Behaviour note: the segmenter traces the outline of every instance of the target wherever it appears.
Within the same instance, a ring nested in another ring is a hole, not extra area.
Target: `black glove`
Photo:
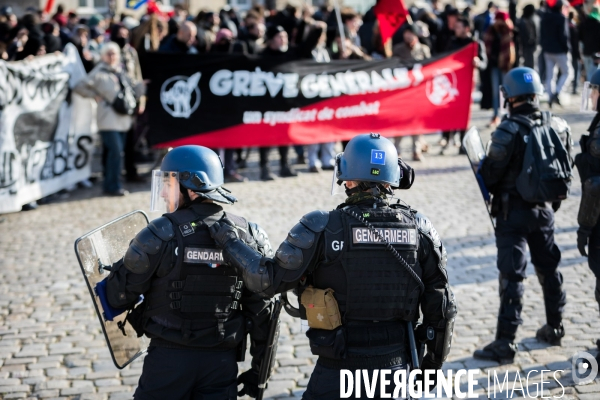
[[[258,391],[259,377],[258,373],[255,369],[251,369],[241,374],[238,378],[238,385],[243,385],[243,387],[238,393],[239,397],[247,395],[255,399],[258,395]]]
[[[560,201],[555,201],[557,202],[552,202],[552,208],[554,212],[557,212],[560,208],[562,202]]]
[[[592,232],[592,228],[584,227],[580,226],[578,230],[577,231],[577,247],[579,251],[582,256],[587,257],[586,246],[588,245],[589,239],[590,236]]]
[[[227,242],[230,240],[239,238],[238,233],[233,222],[226,218],[224,218],[209,227],[209,232],[212,237],[220,248],[224,248]]]
[[[431,353],[427,353],[423,358],[422,363],[420,367],[422,374],[416,376],[415,383],[422,382],[423,389],[423,393],[427,393],[437,386],[437,370],[441,369],[443,363],[439,361],[436,361],[434,357]],[[430,381],[433,382],[431,386],[427,388],[424,387],[425,383],[425,374],[427,370],[433,370],[435,373],[430,374]]]

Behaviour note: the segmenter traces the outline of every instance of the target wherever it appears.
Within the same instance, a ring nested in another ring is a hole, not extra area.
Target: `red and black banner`
[[[378,132],[385,136],[399,136],[412,134],[467,129],[470,113],[471,94],[473,87],[473,59],[477,50],[474,43],[447,56],[408,66],[400,64],[397,59],[374,61],[345,60],[328,63],[318,63],[311,61],[289,61],[240,55],[198,55],[148,54],[145,71],[151,80],[148,96],[149,138],[152,145],[159,147],[172,147],[189,144],[196,144],[214,148],[228,148],[293,144],[308,144],[342,140],[348,140],[358,133]]]

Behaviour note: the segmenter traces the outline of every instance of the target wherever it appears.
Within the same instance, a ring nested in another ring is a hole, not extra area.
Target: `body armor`
[[[575,164],[578,170],[582,184],[588,179],[596,176],[600,176],[600,123],[598,123],[591,127],[590,128],[590,135],[582,135],[580,142],[582,152],[575,157]]]
[[[416,320],[420,290],[419,285],[379,239],[359,220],[339,210],[329,212],[329,221],[325,231],[325,244],[332,243],[327,250],[330,254],[328,261],[321,264],[312,274],[313,285],[320,288],[332,288],[338,302],[344,321],[386,321],[397,320],[412,321]],[[374,209],[370,208],[348,207],[344,210],[361,216],[371,224],[385,240],[391,243],[401,256],[420,277],[421,269],[417,262],[418,240],[418,230],[414,215],[407,210],[384,208]],[[344,243],[338,251],[334,250],[333,243]]]
[[[264,258],[233,236],[231,224],[215,225],[210,229],[216,241],[223,246],[227,260],[242,270],[248,289],[256,293],[268,295],[296,288],[301,299],[305,288],[330,289],[338,305],[343,325],[332,330],[310,328],[307,333],[313,354],[318,355],[320,364],[333,368],[384,368],[406,362],[407,321],[417,321],[420,307],[424,307],[425,316],[432,319],[423,322],[436,330],[435,339],[427,346],[441,363],[448,354],[456,309],[454,298],[447,284],[446,253],[439,236],[428,219],[408,207],[401,205],[374,207],[372,203],[364,206],[349,206],[330,212],[314,211],[306,215],[292,228],[273,259]],[[440,270],[429,273],[441,278],[425,284],[425,298],[421,289],[422,268],[419,260],[426,260],[426,266]],[[423,241],[429,242],[427,256],[420,254]],[[301,318],[306,319],[306,310],[301,304],[299,312]]]
[[[202,347],[207,341],[198,338],[210,336],[208,343],[219,343],[237,340],[235,332],[243,328],[243,319],[239,313],[241,296],[244,285],[241,277],[234,268],[224,262],[222,253],[209,234],[208,225],[222,217],[224,213],[220,212],[209,217],[197,215],[193,206],[163,216],[164,221],[161,225],[170,226],[160,238],[168,238],[172,231],[173,237],[167,249],[173,253],[162,258],[150,290],[145,296],[144,322],[151,318],[153,323],[146,325],[150,336],[163,336],[158,332],[153,332],[158,326],[181,332],[180,338],[167,340],[186,345]],[[252,235],[252,229],[245,219],[227,213],[227,217],[235,223],[241,239],[256,249],[260,246]],[[146,240],[144,244],[139,244],[136,248],[152,247],[155,242]],[[141,251],[139,256],[142,260],[146,251]],[[255,225],[254,229],[260,238],[260,232]],[[145,235],[141,231],[138,236]]]

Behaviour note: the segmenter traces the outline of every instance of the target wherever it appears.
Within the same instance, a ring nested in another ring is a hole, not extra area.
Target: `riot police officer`
[[[581,153],[576,156],[575,163],[578,169],[583,188],[578,217],[577,245],[581,255],[588,258],[588,265],[596,277],[595,299],[600,304],[600,223],[599,219],[600,213],[600,112],[599,108],[600,86],[600,70],[597,70],[586,84],[582,93],[584,110],[597,111],[589,128],[589,135],[582,135],[581,142]],[[600,339],[596,342],[600,349]]]
[[[393,195],[393,189],[410,187],[414,176],[411,168],[399,159],[394,144],[378,134],[371,133],[355,136],[337,157],[334,175],[334,187],[340,187],[344,181],[347,198],[334,212],[315,211],[305,215],[291,230],[273,258],[263,256],[239,239],[233,227],[223,220],[209,228],[215,240],[223,249],[224,258],[242,273],[248,289],[266,296],[295,289],[299,296],[301,318],[307,319],[310,328],[307,332],[312,353],[319,357],[303,399],[340,399],[340,369],[369,370],[384,368],[393,370],[406,369],[408,358],[408,324],[418,321],[420,305],[424,320],[421,331],[428,328],[433,335],[427,346],[427,352],[422,363],[422,370],[439,370],[449,353],[456,310],[455,299],[449,286],[446,270],[446,252],[439,235],[426,217],[405,204],[390,204],[388,196]]]
[[[501,89],[507,103],[509,114],[492,134],[486,157],[483,162],[480,171],[487,189],[493,194],[492,213],[496,220],[495,234],[498,251],[497,262],[499,277],[500,306],[495,340],[480,350],[475,350],[474,357],[508,363],[513,361],[517,348],[514,343],[518,326],[522,323],[521,314],[527,262],[526,245],[530,248],[532,261],[543,292],[547,323],[536,332],[536,339],[558,346],[565,334],[562,322],[562,315],[566,300],[562,275],[557,269],[562,255],[554,240],[554,211],[558,209],[560,202],[549,203],[542,201],[527,201],[524,197],[520,182],[528,140],[534,140],[534,130],[539,128],[549,135],[558,134],[558,147],[570,142],[570,132],[565,121],[539,109],[539,96],[544,92],[539,76],[533,69],[522,67],[509,71],[503,81]],[[529,188],[536,186],[530,182]]]
[[[223,167],[219,156],[208,148],[197,146],[182,146],[167,153],[162,162],[160,170],[153,173],[152,192],[152,208],[156,211],[162,204],[168,213],[154,220],[135,237],[122,260],[110,274],[107,285],[107,295],[111,306],[117,308],[131,308],[138,300],[139,295],[144,295],[144,303],[136,308],[128,318],[140,336],[143,332],[151,341],[134,399],[237,399],[237,359],[245,351],[246,333],[251,335],[252,369],[239,376],[239,383],[245,384],[241,392],[255,397],[258,389],[258,371],[266,343],[267,325],[271,310],[269,301],[246,290],[243,279],[236,269],[224,262],[222,255],[208,231],[208,225],[226,215],[219,203],[232,204],[237,200],[223,188]],[[272,255],[272,249],[266,233],[257,225],[235,215],[226,213],[242,241],[259,254],[268,257]]]

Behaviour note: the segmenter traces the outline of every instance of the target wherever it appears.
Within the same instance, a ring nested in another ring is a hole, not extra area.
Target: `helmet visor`
[[[339,153],[335,156],[334,163],[334,168],[332,177],[331,192],[332,196],[344,194],[345,196],[345,186],[343,182],[339,181],[340,172],[339,168],[340,162],[343,152]]]
[[[180,191],[179,187],[178,172],[163,171],[159,170],[154,170],[152,173],[151,198],[150,211],[156,211],[164,213],[174,212],[178,208],[179,204]]]
[[[582,92],[580,112],[592,113],[597,111],[598,98],[600,94],[598,85],[594,85],[589,82],[585,82]]]

